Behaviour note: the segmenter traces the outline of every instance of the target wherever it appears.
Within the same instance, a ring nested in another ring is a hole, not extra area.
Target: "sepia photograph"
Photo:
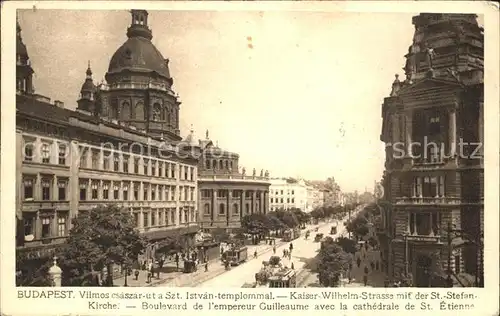
[[[17,9],[15,59],[15,152],[15,213],[15,281],[17,287],[315,288],[483,288],[485,275],[484,258],[484,16],[472,13],[307,11],[293,10],[146,10],[138,6],[121,10]]]

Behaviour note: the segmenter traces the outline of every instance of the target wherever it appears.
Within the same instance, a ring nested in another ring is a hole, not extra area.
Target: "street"
[[[313,226],[309,226],[306,230],[303,230],[301,237],[292,241],[293,245],[291,260],[287,259],[282,259],[283,265],[289,267],[293,264],[298,275],[297,280],[298,286],[300,286],[301,273],[307,263],[316,256],[320,246],[320,242],[314,242],[314,238],[317,233],[323,233],[324,237],[329,236],[336,238],[346,233],[345,227],[343,224],[347,217],[337,222],[337,235],[329,235],[331,227],[335,225],[335,220],[328,223],[320,223],[318,232],[314,232]],[[229,271],[202,283],[197,286],[200,287],[241,287],[246,283],[251,283],[255,282],[255,274],[262,268],[262,261],[267,261],[274,254],[270,251],[254,259],[253,257],[247,262],[237,267],[234,267]],[[276,248],[276,255],[283,258],[283,250],[289,248],[290,243],[288,242]],[[309,237],[306,241],[304,234],[308,228],[311,232]]]

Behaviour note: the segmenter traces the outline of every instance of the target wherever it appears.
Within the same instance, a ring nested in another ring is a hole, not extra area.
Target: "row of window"
[[[138,228],[146,228],[167,226],[176,225],[176,208],[160,208],[145,212],[134,212],[133,214],[136,224]],[[178,214],[178,223],[181,224],[198,221],[198,214],[196,213],[194,208],[187,208],[189,209],[180,208]]]
[[[89,168],[99,170],[111,171],[162,177],[171,178],[176,179],[177,168],[177,164],[154,159],[142,159],[138,157],[130,157],[130,155],[125,155],[113,154],[108,151],[89,150],[84,147],[80,147],[80,168]],[[42,143],[40,149],[41,163],[48,164],[52,164],[67,165],[66,159],[69,153],[67,144],[59,144],[57,147],[57,162],[51,159],[55,159],[51,153],[55,145],[47,143]],[[195,168],[190,166],[180,165],[179,174],[180,180],[187,180],[194,181],[195,177]],[[34,143],[24,143],[24,161],[30,162],[37,161],[36,156],[36,152]]]
[[[69,212],[66,211],[62,212],[57,212],[57,215],[54,217],[55,213],[50,214],[44,214],[37,217],[37,213],[23,213],[23,219],[24,235],[26,236],[31,235],[35,236],[35,239],[45,238],[60,237],[65,237],[68,233],[68,216]],[[37,227],[41,227],[39,231],[37,231]]]
[[[227,198],[230,193],[232,198],[240,198],[242,195],[243,190],[229,190],[225,189],[221,190],[201,189],[201,197],[204,198],[211,198],[213,197],[213,193],[215,193],[218,198]],[[246,199],[250,199],[252,197],[253,191],[245,191],[245,197]],[[256,198],[259,199],[261,198],[261,191],[256,191]]]
[[[413,197],[445,197],[445,176],[426,176],[424,177],[415,177],[413,185]]]
[[[282,203],[280,204],[284,203],[284,198],[270,198],[270,203]],[[295,199],[293,198],[287,198],[286,201],[286,203],[295,203]]]
[[[210,169],[229,170],[233,170],[233,161],[229,160],[207,160],[206,159],[205,164],[206,169]]]
[[[226,204],[222,203],[220,203],[217,208],[217,211],[216,209],[218,215],[226,215],[226,212],[229,211]],[[237,202],[231,205],[232,216],[236,216],[240,215],[240,206]],[[209,203],[205,203],[203,209],[204,215],[211,215],[212,213],[211,206]],[[259,204],[261,203],[256,203],[255,208],[257,212],[262,213],[262,212],[264,205]],[[250,206],[249,202],[244,204],[245,210],[244,215],[250,214]]]
[[[270,192],[271,195],[284,195],[284,190],[277,190],[275,191],[271,189]],[[287,190],[287,195],[294,195],[294,190]]]
[[[195,201],[195,187],[189,186],[174,186],[143,183],[142,188],[140,182],[126,181],[107,181],[87,179],[81,179],[79,185],[79,197],[81,201],[90,200],[132,200],[137,201],[141,200],[148,201],[174,201],[178,199],[180,201]],[[36,176],[32,175],[24,175],[23,184],[23,194],[24,200],[41,200],[46,201],[55,200],[64,201],[68,200],[68,179],[45,176],[40,177],[40,186],[36,185]],[[35,192],[39,189],[40,195]],[[54,187],[54,182],[58,185]]]
[[[411,235],[415,235],[428,236],[432,234],[436,236],[440,236],[441,214],[438,212],[410,212],[408,222],[408,231]]]

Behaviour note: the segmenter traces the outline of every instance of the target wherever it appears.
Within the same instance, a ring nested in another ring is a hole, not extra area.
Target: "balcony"
[[[405,238],[409,241],[414,242],[434,243],[440,243],[441,236],[439,235],[434,235],[433,233],[427,234],[420,234],[416,232],[412,234],[411,233],[407,233],[402,237]]]
[[[460,198],[452,197],[403,197],[399,198],[395,198],[395,204],[400,205],[458,205],[462,202]]]
[[[215,182],[218,181],[241,182],[262,182],[269,183],[269,176],[246,175],[237,173],[225,173],[227,174],[219,173],[206,173],[198,175],[198,179],[204,181],[211,181]]]
[[[149,89],[167,92],[170,96],[175,96],[175,93],[171,90],[169,89],[167,85],[156,83],[151,83],[153,82],[148,83],[128,82],[120,82],[122,83],[110,84],[103,84],[99,85],[99,88],[104,91],[124,89],[133,89],[144,90]]]

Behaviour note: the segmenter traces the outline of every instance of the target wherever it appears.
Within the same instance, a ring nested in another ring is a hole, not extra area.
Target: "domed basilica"
[[[106,83],[93,84],[90,62],[86,74],[86,79],[82,86],[77,110],[88,112],[94,115],[108,118],[134,127],[145,132],[152,137],[175,141],[181,140],[179,125],[179,107],[181,103],[178,97],[172,89],[173,81],[168,68],[169,60],[164,58],[151,41],[153,36],[151,30],[148,26],[148,13],[144,10],[131,10],[131,24],[126,33],[128,39],[116,51],[111,58],[108,70],[105,75]]]

